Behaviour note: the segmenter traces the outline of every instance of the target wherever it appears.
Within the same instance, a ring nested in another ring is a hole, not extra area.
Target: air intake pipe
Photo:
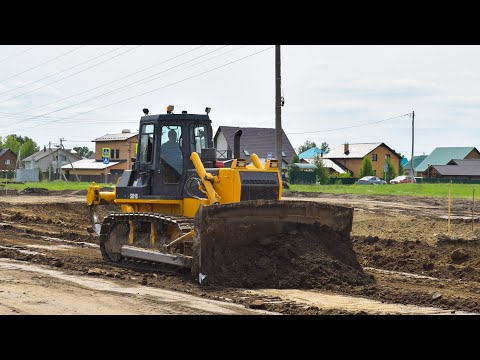
[[[242,134],[242,130],[238,130],[235,132],[234,139],[234,158],[236,159],[240,158],[240,138]]]

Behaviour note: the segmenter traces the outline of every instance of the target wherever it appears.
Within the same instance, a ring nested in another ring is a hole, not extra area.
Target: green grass
[[[30,182],[22,183],[10,183],[6,184],[7,189],[12,190],[16,190],[20,191],[26,188],[42,188],[47,189],[51,191],[72,190],[87,190],[90,186],[92,182],[78,182],[70,181],[68,182],[56,180],[58,181],[46,182]],[[115,185],[113,184],[97,183],[101,188],[105,186],[112,187]],[[0,183],[1,189],[4,190],[5,188],[5,183]]]
[[[340,194],[383,195],[413,196],[436,197],[448,197],[448,192],[451,185],[451,194],[452,198],[472,198],[473,189],[475,189],[475,199],[480,198],[480,184],[417,184],[375,185],[290,185],[291,192],[316,192]]]

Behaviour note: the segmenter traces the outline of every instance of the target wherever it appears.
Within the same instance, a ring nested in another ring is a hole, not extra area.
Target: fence
[[[16,181],[21,182],[38,182],[40,181],[39,176],[39,170],[37,169],[17,169],[15,175],[15,177]]]
[[[342,178],[330,177],[328,183],[326,184],[330,185],[334,184],[349,185],[355,184],[359,178]]]
[[[480,184],[480,179],[472,179],[452,178],[425,178],[417,177],[415,178],[417,183],[449,183],[451,182],[455,184]]]
[[[315,184],[316,182],[316,173],[314,172],[302,171],[292,171],[290,174],[290,184]]]

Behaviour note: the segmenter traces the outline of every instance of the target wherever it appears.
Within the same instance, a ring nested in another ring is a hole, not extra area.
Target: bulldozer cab
[[[122,177],[117,188],[117,195],[121,198],[143,198],[160,197],[164,199],[183,199],[184,185],[189,175],[189,168],[193,171],[194,166],[190,158],[191,152],[206,153],[205,149],[213,148],[211,120],[208,115],[180,114],[163,114],[161,115],[151,115],[143,116],[140,121],[138,150],[137,157],[133,171],[126,177]]]

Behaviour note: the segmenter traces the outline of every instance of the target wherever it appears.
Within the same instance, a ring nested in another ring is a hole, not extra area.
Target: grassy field
[[[1,189],[4,191],[5,187],[10,190],[16,190],[20,191],[26,188],[42,188],[47,189],[51,191],[72,190],[87,190],[91,184],[91,182],[78,182],[70,181],[68,182],[56,180],[58,181],[46,182],[30,182],[15,184],[17,183],[9,183],[5,185],[5,183],[0,183]],[[97,183],[101,188],[105,186],[111,187],[115,185],[113,184]]]
[[[448,197],[448,192],[451,185],[451,194],[452,198],[472,198],[473,189],[475,189],[475,198],[480,199],[480,184],[417,184],[375,185],[290,185],[291,192],[317,192],[341,194],[386,195],[413,196],[438,197]]]

